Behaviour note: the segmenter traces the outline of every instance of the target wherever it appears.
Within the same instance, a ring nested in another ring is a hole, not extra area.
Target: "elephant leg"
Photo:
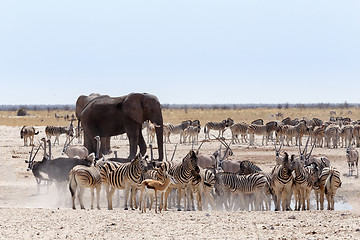
[[[100,156],[101,158],[102,154],[105,154],[106,155],[111,153],[110,140],[111,137],[101,137],[101,143],[100,152]]]
[[[139,136],[139,131],[127,131],[127,135],[129,140],[130,149],[130,153],[128,158],[131,159],[135,158],[137,151],[138,142]]]
[[[89,137],[89,136],[85,131],[84,136],[84,145],[88,150],[89,153],[96,152],[96,142],[93,138]]]
[[[146,150],[147,150],[147,146],[141,131],[141,130],[140,128],[138,143],[139,149],[140,147],[140,153],[143,155],[141,156],[145,156]]]

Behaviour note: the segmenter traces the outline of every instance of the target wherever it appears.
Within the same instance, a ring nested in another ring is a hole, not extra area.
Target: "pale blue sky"
[[[0,80],[2,84],[0,98],[0,104],[74,104],[79,95],[97,92],[114,96],[121,96],[131,92],[147,92],[157,95],[161,103],[207,103],[211,104],[242,103],[329,103],[360,103],[360,1],[301,0],[295,1],[250,0],[218,1],[205,0],[123,1],[62,0],[58,1],[0,0]]]

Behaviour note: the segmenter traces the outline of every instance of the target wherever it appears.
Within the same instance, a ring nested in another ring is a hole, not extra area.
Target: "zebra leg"
[[[322,190],[320,190],[320,210],[323,210],[324,208],[324,191]]]
[[[172,188],[168,187],[165,192],[165,194],[164,199],[165,197],[164,201],[165,199],[165,204],[164,209],[165,211],[169,210],[167,208],[167,204],[169,195],[172,190]]]
[[[202,211],[203,207],[203,205],[202,194],[200,190],[198,190],[197,194],[197,198],[198,210],[201,211]]]
[[[315,190],[315,194],[317,206],[317,210],[319,210],[319,190]]]
[[[296,189],[294,189],[294,197],[295,209],[296,211],[299,210],[300,207],[299,206],[300,204],[298,190]]]
[[[72,180],[71,178],[69,185],[69,189],[71,193],[72,199],[72,209],[76,209],[75,205],[75,201],[77,186],[76,181],[72,181]],[[38,194],[39,192],[40,186],[40,182],[37,183],[38,189]],[[36,180],[38,180],[37,178]]]
[[[107,188],[107,194],[108,206],[108,210],[113,210],[112,204],[112,200],[115,190],[115,188],[111,186],[111,190],[109,192],[109,188]]]
[[[275,193],[273,197],[274,197],[275,211],[279,211],[280,209],[280,208],[281,192],[279,191],[275,191]]]
[[[180,187],[176,190],[178,190],[178,204],[177,202],[178,207],[178,211],[181,211],[180,204],[180,202],[182,197],[181,193],[182,195],[181,187]]]
[[[127,185],[126,187],[125,185],[124,194],[124,210],[128,210],[128,204],[129,192],[131,189],[129,188],[131,187]]]
[[[306,210],[305,202],[306,198],[306,193],[304,188],[302,188],[300,194],[301,201],[302,207],[301,209],[304,210]]]
[[[94,196],[94,188],[92,188],[90,189],[91,193],[91,210],[93,210]]]
[[[83,202],[83,196],[85,189],[84,187],[80,187],[80,188],[78,196],[80,204],[81,209],[85,209]]]
[[[100,210],[100,196],[101,188],[101,184],[99,184],[96,188],[96,193],[97,197],[96,195],[97,199],[97,209]]]

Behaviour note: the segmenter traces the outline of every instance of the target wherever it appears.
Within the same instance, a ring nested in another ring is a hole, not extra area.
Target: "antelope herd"
[[[186,120],[177,125],[167,123],[163,125],[165,145],[171,143],[169,136],[173,136],[172,140],[177,139],[179,144],[189,144],[189,151],[180,163],[176,164],[171,160],[158,163],[139,154],[129,162],[123,162],[116,157],[99,159],[99,143],[97,152],[89,154],[82,145],[69,145],[70,140],[65,143],[63,150],[69,158],[51,158],[51,135],[58,137],[55,141],[59,143],[58,136],[64,133],[68,135],[67,139],[71,139],[73,131],[72,123],[67,127],[46,127],[45,131],[48,139],[43,139],[34,155],[31,151],[28,168],[32,171],[36,179],[53,181],[60,185],[68,182],[73,204],[75,210],[75,195],[78,187],[80,189],[79,198],[81,208],[85,208],[82,197],[85,188],[90,188],[92,192],[92,209],[94,198],[94,189],[97,189],[97,208],[99,209],[100,188],[105,189],[109,211],[113,208],[113,194],[118,189],[124,189],[124,208],[128,210],[128,200],[132,209],[139,208],[142,212],[146,212],[146,207],[151,208],[155,197],[155,211],[168,210],[176,199],[177,210],[223,209],[230,211],[245,210],[271,210],[272,202],[275,210],[291,210],[291,200],[294,195],[294,210],[310,210],[310,192],[314,192],[317,204],[317,210],[324,210],[324,196],[328,201],[327,210],[334,210],[334,197],[341,184],[340,173],[326,156],[316,157],[311,156],[314,148],[343,148],[349,170],[348,176],[353,176],[356,168],[356,178],[358,174],[358,164],[359,154],[356,148],[360,146],[360,121],[353,121],[348,118],[337,118],[331,117],[329,121],[323,121],[319,119],[294,119],[286,118],[281,121],[271,121],[264,124],[263,120],[258,119],[250,123],[243,122],[235,123],[230,117],[220,122],[207,122],[203,127],[204,139],[199,139],[201,125],[199,120]],[[273,144],[275,149],[274,166],[271,172],[266,173],[251,161],[229,160],[233,153],[230,146],[247,145],[251,147],[256,145],[255,137],[261,137],[261,146]],[[210,141],[219,141],[223,147],[215,150],[212,156],[200,153],[202,145]],[[155,135],[155,126],[150,122],[145,122],[143,126],[148,135],[148,143],[152,143]],[[36,133],[33,127],[22,127],[21,137],[33,137]],[[299,155],[281,152],[281,148],[286,145],[299,148]],[[43,161],[33,161],[41,146],[44,150]],[[231,132],[231,140],[228,144],[223,135],[228,128]],[[211,131],[217,133],[217,136],[211,135]],[[196,195],[197,204],[193,203]],[[34,140],[29,143],[34,146]],[[100,141],[98,135],[95,140]],[[42,175],[47,173],[47,178]],[[197,145],[197,150],[193,149]]]

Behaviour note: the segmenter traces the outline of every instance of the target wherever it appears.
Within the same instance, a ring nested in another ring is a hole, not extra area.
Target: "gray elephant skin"
[[[146,151],[146,144],[142,134],[142,124],[145,120],[149,120],[160,127],[156,127],[156,133],[158,148],[159,161],[163,161],[163,121],[161,107],[160,103],[157,97],[153,95],[145,93],[132,93],[121,97],[110,97],[106,95],[102,95],[91,100],[84,107],[79,116],[79,120],[81,121],[84,131],[84,145],[90,152],[96,152],[96,143],[95,136],[99,136],[102,138],[109,138],[116,135],[126,133],[128,137],[130,146],[130,154],[128,158],[134,158],[137,153],[137,146],[139,146],[141,155],[145,155]],[[101,149],[105,149],[102,142]]]
[[[76,108],[75,113],[78,120],[78,127],[79,127],[81,123],[80,118],[81,113],[87,104],[96,98],[101,97],[111,97],[108,95],[101,95],[98,93],[92,93],[88,96],[84,95],[79,96],[76,102]],[[102,146],[100,150],[102,154],[107,154],[111,153],[110,141],[110,137],[102,137],[101,140]]]

